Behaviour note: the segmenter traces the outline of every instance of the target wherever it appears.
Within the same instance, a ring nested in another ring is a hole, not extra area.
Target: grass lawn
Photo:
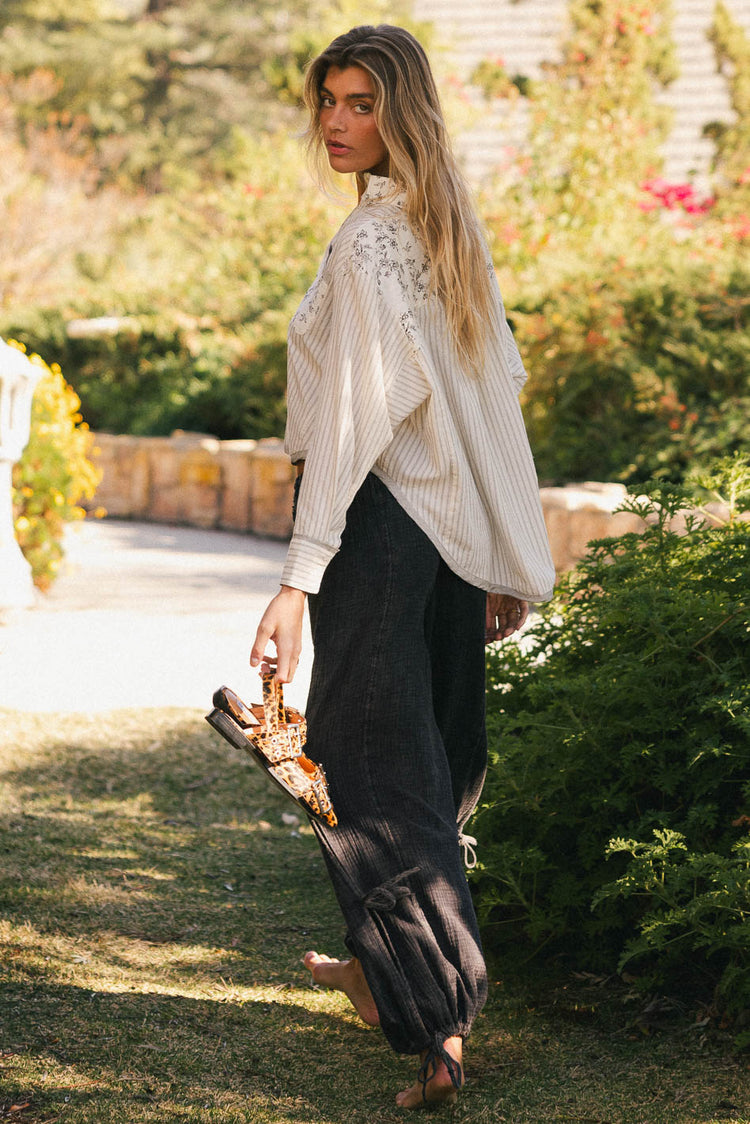
[[[408,1116],[394,1107],[394,1097],[415,1075],[415,1059],[394,1056],[378,1031],[361,1025],[342,997],[311,987],[299,959],[308,948],[343,954],[342,925],[310,828],[281,820],[293,810],[258,771],[211,732],[198,711],[120,712],[89,717],[0,713],[0,1120],[39,1124],[143,1124],[147,1123],[386,1124]],[[467,1049],[467,1086],[456,1109],[435,1114],[460,1124],[575,1122],[585,1124],[673,1124],[750,1121],[750,1072],[747,1059],[732,1057],[729,1034],[699,1025],[689,1011],[666,1012],[659,1030],[638,1015],[644,1003],[627,1002],[625,988],[582,977],[546,982],[497,978]]]

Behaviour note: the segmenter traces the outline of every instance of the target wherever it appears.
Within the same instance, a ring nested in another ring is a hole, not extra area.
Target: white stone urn
[[[34,604],[35,595],[30,568],[23,555],[15,537],[12,504],[12,467],[21,455],[30,435],[31,405],[34,390],[43,373],[24,353],[0,339],[0,611],[27,608]]]

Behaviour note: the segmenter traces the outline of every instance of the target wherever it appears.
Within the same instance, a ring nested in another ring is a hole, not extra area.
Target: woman
[[[486,765],[484,718],[484,643],[504,638],[524,623],[530,601],[547,599],[554,581],[533,465],[516,397],[526,375],[507,323],[487,249],[449,145],[436,88],[424,50],[403,28],[357,27],[334,41],[309,67],[305,89],[311,149],[337,172],[355,174],[360,199],[327,250],[321,270],[289,327],[287,451],[300,472],[295,527],[278,593],[263,616],[251,654],[253,667],[263,661],[269,640],[276,645],[277,679],[290,682],[300,654],[303,608],[308,599],[315,657],[307,708],[309,754],[324,765],[340,826],[314,826],[345,919],[351,959],[339,962],[309,951],[304,960],[316,982],[344,990],[365,1022],[380,1026],[394,1050],[422,1057],[415,1083],[397,1096],[399,1106],[411,1108],[453,1100],[463,1083],[462,1043],[486,998],[487,984],[480,939],[462,862],[462,831],[481,793]]]

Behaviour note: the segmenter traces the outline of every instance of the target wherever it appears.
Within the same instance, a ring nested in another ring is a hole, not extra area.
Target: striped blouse
[[[499,289],[488,339],[485,369],[481,377],[466,375],[458,365],[440,301],[429,293],[429,263],[404,214],[405,198],[388,178],[370,176],[365,193],[330,244],[315,280],[290,324],[288,355],[288,419],[284,446],[293,461],[305,460],[294,529],[281,582],[309,593],[317,593],[325,568],[338,549],[349,506],[369,471],[377,475],[435,546],[449,567],[471,585],[537,602],[550,597],[555,577],[542,515],[535,470],[518,401],[526,375],[507,321]]]

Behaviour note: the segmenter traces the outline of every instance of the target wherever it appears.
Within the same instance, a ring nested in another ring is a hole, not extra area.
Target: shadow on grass
[[[142,716],[129,712],[86,719],[16,720],[4,758],[0,802],[0,845],[5,861],[0,883],[0,932],[4,946],[2,1048],[6,1052],[4,1110],[33,1096],[22,1120],[114,1121],[179,1120],[348,1122],[390,1118],[383,1107],[411,1077],[412,1063],[392,1056],[380,1033],[360,1026],[341,998],[302,987],[301,954],[318,944],[335,953],[344,931],[314,837],[302,816],[298,824],[283,823],[281,814],[295,811],[255,767],[231,751],[198,716],[182,713]],[[358,1070],[357,1092],[340,1080],[354,1059]]]
[[[295,811],[256,768],[218,739],[196,711],[73,717],[3,715],[0,779],[0,1118],[34,1124],[172,1124],[374,1124],[404,1119],[393,1107],[395,1093],[414,1079],[415,1059],[395,1057],[378,1031],[362,1027],[341,997],[307,987],[299,956],[311,946],[337,955],[344,929],[314,838],[306,823],[286,824],[281,815]],[[707,1124],[723,1102],[733,1106],[722,1119],[747,1120],[743,1070],[719,1052],[701,1054],[683,1031],[631,1042],[620,1013],[575,992],[550,994],[518,980],[506,989],[497,985],[469,1043],[466,1090],[451,1117],[453,1124],[526,1124],[574,1120],[591,1124]]]
[[[280,1000],[240,1004],[191,999],[181,996],[110,994],[69,986],[16,982],[4,988],[3,1046],[6,1081],[1,1103],[31,1101],[23,1120],[42,1120],[62,1110],[63,1119],[109,1121],[203,1119],[212,1109],[221,1120],[346,1121],[356,1109],[358,1119],[391,1119],[389,1110],[382,1108],[405,1080],[404,1067],[393,1057],[386,1088],[382,1079],[390,1058],[379,1033],[327,1014],[309,1012],[304,1006]],[[356,1092],[337,1089],[338,1108],[332,1111],[331,1084],[355,1059],[358,1071]],[[25,1078],[14,1076],[23,1067]]]
[[[38,929],[88,937],[93,928],[147,941],[215,944],[273,952],[283,931],[311,937],[332,925],[340,938],[342,926],[313,835],[302,815],[298,824],[283,824],[282,815],[296,813],[256,767],[226,746],[198,717],[188,720],[159,721],[158,731],[143,728],[145,720],[113,716],[67,737],[36,745],[21,767],[9,760],[2,778],[6,792],[13,794],[0,807],[0,830],[9,868],[0,888],[0,907],[27,915]]]

